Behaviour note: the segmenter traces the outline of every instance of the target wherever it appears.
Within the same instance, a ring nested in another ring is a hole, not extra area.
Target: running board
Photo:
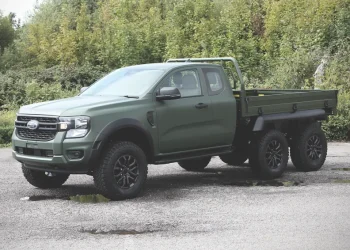
[[[229,146],[224,146],[212,148],[203,149],[199,150],[184,151],[180,152],[165,154],[161,154],[155,157],[155,164],[162,164],[176,162],[183,160],[193,159],[198,158],[200,158],[208,156],[215,156],[223,154],[231,153],[232,151],[232,147],[231,145]]]

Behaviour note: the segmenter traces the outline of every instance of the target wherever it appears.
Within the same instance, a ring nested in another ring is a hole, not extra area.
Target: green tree
[[[8,16],[4,16],[0,10],[0,54],[2,54],[4,52],[5,48],[9,46],[14,40],[15,36],[15,31],[14,26],[16,25],[15,20],[14,21],[15,15],[12,13],[11,12]]]

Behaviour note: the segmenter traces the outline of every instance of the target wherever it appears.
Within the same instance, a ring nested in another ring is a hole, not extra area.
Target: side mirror
[[[80,90],[80,94],[84,92],[84,91],[88,89],[88,87],[82,87]]]
[[[181,95],[179,89],[175,87],[162,87],[157,94],[156,99],[157,100],[167,100],[180,99],[181,97]]]

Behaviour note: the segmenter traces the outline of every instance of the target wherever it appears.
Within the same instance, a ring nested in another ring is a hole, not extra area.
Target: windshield
[[[143,94],[153,85],[154,85],[164,72],[164,70],[154,69],[143,69],[130,67],[128,68],[122,68],[114,71],[96,82],[89,88],[80,95],[85,96],[139,96]]]

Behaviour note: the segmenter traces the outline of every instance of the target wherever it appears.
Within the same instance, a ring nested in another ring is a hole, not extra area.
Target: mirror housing
[[[181,95],[179,89],[175,87],[162,87],[158,92],[156,98],[156,100],[169,100],[180,99],[181,97]]]
[[[84,92],[84,91],[88,89],[88,87],[82,87],[80,90],[80,94]]]

